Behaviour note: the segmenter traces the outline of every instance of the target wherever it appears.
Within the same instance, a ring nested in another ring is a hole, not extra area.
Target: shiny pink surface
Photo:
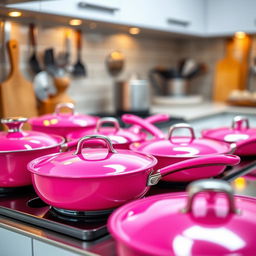
[[[130,147],[132,151],[144,153],[151,154],[156,157],[158,161],[154,169],[159,169],[175,163],[179,163],[186,160],[196,158],[200,158],[209,155],[215,155],[223,153],[228,153],[232,150],[228,143],[220,142],[212,140],[204,139],[195,139],[191,141],[190,138],[182,137],[175,137],[172,143],[170,140],[157,139],[140,143],[133,143]],[[179,182],[186,182],[204,178],[214,177],[220,174],[225,170],[225,166],[219,166],[217,165],[213,167],[204,166],[204,167],[189,169],[180,172],[174,173],[162,178],[164,181]]]
[[[55,135],[49,135],[44,133],[32,131],[19,131],[15,132],[0,132],[0,154],[4,153],[6,151],[24,151],[29,150],[42,149],[42,148],[54,146],[63,142],[63,138]]]
[[[256,199],[240,196],[235,196],[235,202],[237,209],[241,209],[241,213],[227,213],[227,201],[219,196],[219,200],[212,204],[210,194],[205,192],[198,195],[195,200],[193,211],[189,213],[184,213],[181,211],[186,206],[187,196],[185,193],[177,193],[158,195],[135,201],[125,205],[116,210],[110,217],[108,223],[108,228],[113,237],[117,240],[118,255],[122,256],[127,255],[151,256],[156,255],[162,256],[173,255],[254,255],[256,250],[255,235],[256,237]]]
[[[73,140],[88,135],[104,135],[109,137],[111,141],[115,148],[124,149],[128,149],[131,143],[144,140],[146,136],[144,135],[147,135],[143,133],[141,134],[136,134],[126,129],[122,129],[116,130],[115,128],[109,127],[102,127],[99,132],[94,129],[91,129],[74,131],[68,134],[67,135],[67,140]]]
[[[83,211],[107,209],[113,208],[135,199],[142,197],[148,190],[147,182],[148,178],[151,173],[156,162],[154,158],[144,155],[144,160],[141,159],[142,156],[127,150],[119,150],[118,153],[111,153],[107,160],[107,166],[104,160],[81,160],[85,163],[79,168],[74,168],[71,166],[62,170],[62,165],[57,161],[55,162],[55,155],[51,155],[39,158],[34,160],[28,164],[28,169],[32,174],[32,180],[35,189],[40,198],[48,204],[60,208],[72,210],[79,210]],[[179,163],[166,167],[159,171],[161,175],[165,175],[171,172],[176,172],[183,168],[194,167],[198,165],[217,165],[221,164],[228,165],[233,165],[238,163],[240,159],[236,156],[218,155],[220,156],[211,156],[198,159],[193,159]],[[48,166],[55,163],[56,168],[47,170]],[[126,168],[127,172],[120,172],[123,167]],[[140,168],[136,164],[140,161]],[[115,164],[114,158],[118,161]],[[113,159],[111,155],[115,155]],[[109,166],[109,170],[105,169]]]
[[[32,129],[38,131],[48,133],[52,133],[66,137],[65,136],[69,133],[77,130],[83,130],[89,128],[95,127],[96,123],[99,118],[94,116],[84,115],[80,114],[64,113],[52,113],[54,114],[49,114],[38,117],[32,118],[29,121],[32,127]]]
[[[256,155],[256,129],[254,128],[248,128],[240,126],[238,122],[238,125],[234,127],[222,127],[214,129],[203,130],[201,135],[205,138],[216,139],[214,140],[221,141],[231,143],[236,143],[237,147],[235,154],[242,156]]]
[[[28,168],[33,173],[46,176],[69,178],[89,178],[112,177],[118,175],[120,176],[138,172],[153,167],[157,162],[155,158],[151,156],[130,151],[131,150],[119,150],[115,153],[108,152],[107,148],[87,148],[82,150],[82,153],[78,154],[74,154],[74,151],[63,152],[61,153],[43,156],[29,163]]]
[[[27,169],[27,164],[34,159],[46,154],[55,153],[60,151],[60,146],[54,146],[50,147],[41,149],[37,149],[30,151],[24,151],[4,153],[0,153],[0,163],[1,167],[0,178],[0,187],[14,187],[30,185],[32,184],[30,172]]]
[[[144,142],[139,143],[135,143],[130,146],[131,149],[137,152],[143,152],[157,156],[180,157],[196,157],[206,155],[214,154],[229,153],[231,150],[230,144],[223,142],[219,142],[215,140],[210,139],[198,138],[191,140],[191,137],[175,137],[171,140],[163,139],[156,139]]]

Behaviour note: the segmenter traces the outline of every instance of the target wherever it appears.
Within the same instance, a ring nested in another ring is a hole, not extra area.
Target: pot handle
[[[8,128],[8,134],[20,132],[21,134],[22,130],[23,129],[21,129],[24,123],[26,123],[28,120],[28,118],[22,117],[12,117],[10,118],[5,118],[1,119],[1,123],[6,125]]]
[[[232,122],[232,129],[239,130],[239,131],[242,130],[243,126],[244,127],[247,129],[249,129],[250,128],[249,123],[249,121],[247,117],[241,116],[238,116],[234,117],[234,118]]]
[[[110,139],[106,136],[102,135],[88,135],[90,136],[85,136],[80,139],[77,145],[77,148],[74,154],[77,155],[81,154],[82,152],[83,147],[86,141],[93,139],[100,140],[104,141],[106,144],[109,151],[109,153],[117,153],[117,152],[114,148],[112,144]]]
[[[121,118],[123,122],[130,124],[137,125],[141,126],[143,128],[157,138],[161,139],[165,137],[164,133],[159,129],[150,123],[149,123],[143,119],[135,115],[129,114],[123,114]]]
[[[233,190],[231,186],[228,182],[221,180],[217,180],[203,179],[201,180],[195,181],[188,185],[187,190],[188,194],[188,198],[187,203],[185,207],[182,211],[183,213],[187,213],[192,212],[193,204],[194,201],[196,196],[197,195],[202,192],[206,192],[206,191],[218,193],[224,193],[226,196],[228,201],[229,207],[229,213],[238,213],[238,211],[235,206],[235,203],[234,199]]]
[[[61,109],[65,108],[69,109],[72,115],[76,114],[75,113],[75,107],[73,103],[58,103],[60,104],[56,104],[58,105],[56,106],[54,114],[59,115],[61,113]]]
[[[120,126],[118,120],[116,118],[110,117],[104,117],[106,118],[102,118],[97,121],[96,128],[96,132],[100,132],[101,127],[102,129],[103,124],[111,124],[113,125],[115,129],[114,133],[116,133],[120,130]]]
[[[179,162],[160,169],[155,173],[149,175],[147,183],[148,186],[151,186],[157,184],[161,178],[170,174],[178,172],[186,169],[195,168],[205,167],[210,166],[227,165],[232,166],[238,164],[240,161],[240,157],[239,157],[235,155],[230,155],[228,154],[224,155],[218,154],[220,155],[203,156],[205,157],[195,158]]]
[[[172,126],[171,125],[168,135],[168,139],[174,144],[181,144],[179,143],[175,143],[177,142],[173,141],[173,138],[175,138],[173,135],[174,131],[180,129],[187,129],[189,131],[190,135],[190,141],[189,139],[187,143],[191,143],[196,137],[195,138],[195,134],[194,130],[191,125],[184,123],[178,123],[180,124],[176,124]]]

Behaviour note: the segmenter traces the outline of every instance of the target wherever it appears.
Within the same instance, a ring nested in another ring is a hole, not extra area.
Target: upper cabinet
[[[256,33],[256,0],[79,0],[53,0],[49,1],[38,1],[12,5],[10,6],[16,8],[41,12],[45,13],[78,18],[118,24],[132,26],[136,26],[163,31],[190,35],[207,36],[214,36],[231,35],[237,31],[244,31],[250,33]]]
[[[35,11],[43,13],[58,15],[72,17],[76,18],[93,20],[98,21],[114,23],[119,23],[121,0],[87,0],[83,1],[75,0],[53,0],[49,1],[33,2],[23,3],[10,5],[7,7],[10,7],[27,10]]]
[[[121,22],[124,24],[145,27],[151,29],[163,30],[164,31],[198,35],[202,35],[205,31],[204,12],[204,0],[136,0],[131,0],[127,1],[123,0],[120,15]]]
[[[249,33],[256,33],[256,0],[207,0],[207,11],[206,15],[207,21],[207,35],[211,36],[212,35],[229,35],[234,33],[237,31],[243,31]]]

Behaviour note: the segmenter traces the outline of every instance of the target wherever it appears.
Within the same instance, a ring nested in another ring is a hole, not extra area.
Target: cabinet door
[[[21,256],[32,256],[32,239],[28,237],[8,230],[3,228],[0,228],[0,255],[7,256],[12,256],[16,255]]]
[[[182,33],[189,34],[202,34],[205,28],[204,15],[205,4],[203,0],[150,0],[152,1],[144,0],[130,0],[128,1],[122,1],[122,6],[121,10],[120,17],[121,22],[130,25],[139,26],[151,29],[163,30],[165,31]]]
[[[254,0],[207,0],[207,35],[231,35],[237,31],[254,32],[256,31],[256,11],[255,13],[256,5],[256,1]]]
[[[33,256],[44,256],[48,255],[61,256],[78,256],[82,254],[80,254],[74,253],[70,251],[66,250],[62,248],[57,247],[43,242],[33,239]],[[85,254],[83,255],[86,255],[86,251]]]

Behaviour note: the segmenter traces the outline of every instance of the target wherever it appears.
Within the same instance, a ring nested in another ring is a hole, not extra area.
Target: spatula
[[[29,29],[30,42],[32,47],[32,54],[29,60],[30,67],[34,74],[40,73],[41,69],[39,62],[37,58],[36,52],[37,50],[37,46],[35,36],[35,26],[34,24],[30,24]]]
[[[74,66],[72,74],[76,77],[85,76],[87,75],[86,68],[84,64],[82,63],[81,59],[82,41],[82,35],[81,30],[77,30],[76,33],[76,38],[77,56],[77,61]]]

